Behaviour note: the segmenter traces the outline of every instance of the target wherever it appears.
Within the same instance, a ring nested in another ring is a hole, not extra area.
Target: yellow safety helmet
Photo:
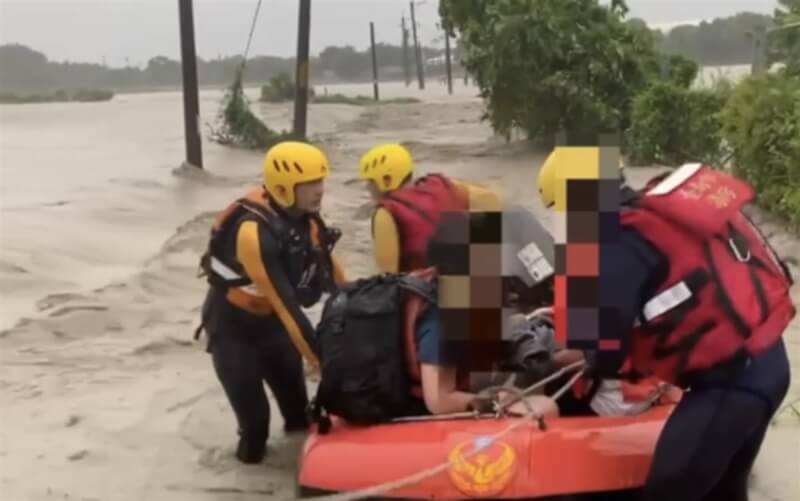
[[[274,200],[284,207],[292,207],[295,202],[295,186],[302,183],[314,181],[327,177],[330,172],[330,168],[328,158],[322,150],[308,143],[289,141],[285,141],[274,146],[267,152],[263,165],[263,184]],[[282,194],[278,188],[283,188]]]
[[[559,150],[555,149],[547,158],[541,167],[538,174],[538,189],[541,201],[544,207],[548,208],[555,204],[556,178],[556,172],[560,159],[558,154]]]
[[[564,181],[568,178],[597,178],[599,168],[599,147],[556,147],[543,164],[538,175],[538,189],[542,204],[548,208],[556,204],[558,189],[565,189]],[[625,169],[620,156],[619,167],[621,172]]]
[[[371,149],[360,159],[359,178],[365,180],[372,181],[381,193],[397,189],[401,184],[414,170],[414,161],[409,151],[400,144],[382,144]]]

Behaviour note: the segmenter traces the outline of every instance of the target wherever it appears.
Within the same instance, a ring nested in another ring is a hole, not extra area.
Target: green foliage
[[[270,83],[262,87],[260,101],[264,102],[275,103],[295,100],[296,90],[295,83],[287,73],[283,73],[270,79]],[[314,88],[308,88],[309,98],[314,98]]]
[[[664,81],[654,83],[645,91],[636,97],[633,108],[633,120],[627,135],[628,152],[633,162],[640,163],[657,163],[665,165],[677,165],[691,161],[701,161],[720,166],[725,155],[721,133],[721,125],[720,114],[728,98],[729,92],[723,89],[690,89],[675,82]]]
[[[699,66],[697,62],[680,55],[667,55],[660,58],[663,62],[667,80],[682,88],[686,89],[690,88],[695,81],[699,72]]]
[[[800,77],[800,26],[789,28],[788,26],[800,23],[800,0],[778,0],[781,7],[775,11],[775,19],[777,27],[787,27],[771,34],[769,57],[771,63],[778,62],[786,64],[786,71],[790,76]]]
[[[54,92],[43,94],[22,94],[6,92],[0,92],[0,103],[5,104],[49,103],[50,102],[95,102],[108,101],[113,98],[114,93],[106,90],[85,89],[67,90],[61,89]]]
[[[530,137],[547,137],[563,130],[573,136],[594,137],[600,132],[622,130],[628,127],[633,96],[645,86],[648,74],[653,72],[656,59],[651,42],[643,32],[629,26],[622,21],[626,8],[623,1],[614,1],[609,9],[593,0],[440,0],[440,11],[446,24],[461,35],[465,51],[464,64],[478,85],[487,104],[486,116],[495,130],[507,136],[515,129],[522,129]]]
[[[800,225],[800,80],[783,74],[766,74],[749,77],[741,82],[734,91],[722,115],[724,136],[734,152],[735,173],[751,182],[757,191],[760,204],[768,209],[774,210],[787,216],[793,224]]]
[[[278,133],[268,127],[250,111],[249,104],[242,87],[242,68],[236,74],[234,81],[228,89],[223,99],[223,106],[218,119],[221,123],[218,129],[211,128],[211,140],[225,145],[238,146],[253,149],[267,149],[279,142],[293,138],[292,134],[286,131]]]
[[[665,165],[677,165],[690,161],[702,161],[717,165],[723,162],[726,153],[721,136],[721,124],[719,115],[730,94],[730,85],[722,84],[710,89],[692,89],[699,71],[698,63],[679,55],[659,55],[661,78],[655,76],[650,85],[634,99],[631,127],[626,131],[625,146],[631,160],[636,163],[657,163]]]
[[[800,21],[800,0],[781,0],[784,10],[773,19],[746,13],[694,27],[678,27],[667,35],[651,30],[640,20],[621,21],[627,6],[622,0],[612,1],[610,7],[600,6],[597,0],[440,0],[440,12],[448,29],[462,38],[465,67],[479,86],[487,108],[485,115],[496,131],[507,135],[515,127],[534,137],[565,131],[582,135],[588,131],[625,130],[625,148],[635,162],[673,165],[696,161],[727,167],[731,158],[735,173],[753,183],[761,206],[782,213],[800,228],[800,80],[797,76],[800,29],[782,30],[781,53],[788,71],[748,78],[736,86],[725,80],[709,88],[697,88],[698,62],[722,64],[750,62],[753,39],[746,36],[776,24],[785,25]],[[743,61],[728,59],[735,53],[747,55]]]

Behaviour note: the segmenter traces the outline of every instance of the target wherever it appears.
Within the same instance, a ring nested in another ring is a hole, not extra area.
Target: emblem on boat
[[[449,454],[450,467],[449,474],[452,482],[464,495],[484,497],[496,495],[503,491],[509,484],[516,470],[516,453],[510,445],[501,441],[494,441],[489,437],[478,437],[473,440],[463,442],[455,447]],[[465,457],[476,450],[480,449],[475,454]]]

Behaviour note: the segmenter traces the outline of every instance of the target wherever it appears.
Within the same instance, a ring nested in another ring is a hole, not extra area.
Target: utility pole
[[[752,35],[753,46],[753,50],[751,68],[751,73],[755,75],[763,73],[767,68],[767,32],[765,28],[759,25],[754,31]]]
[[[410,4],[411,16],[412,30],[414,41],[418,81],[419,89],[424,90],[425,86],[424,76],[422,64],[422,52],[419,43],[417,33],[417,26],[415,14],[414,0],[411,0]]]
[[[378,75],[377,58],[376,53],[375,40],[374,23],[370,21],[370,30],[371,50],[372,62],[373,78],[373,82],[374,100],[379,101]]]
[[[448,92],[451,96],[453,93],[452,70],[451,55],[450,38],[449,34],[445,29],[445,42],[446,62],[447,82],[448,88]]]
[[[402,32],[403,62],[404,66],[405,84],[407,88],[411,82],[411,75],[409,55],[409,35],[408,30],[406,26],[406,20],[404,14],[401,19]]]
[[[293,132],[297,139],[306,138],[307,124],[307,118],[309,67],[310,23],[311,0],[299,0],[298,21],[298,38],[297,43],[295,95],[294,117]]]
[[[181,48],[182,79],[183,91],[184,115],[186,155],[186,163],[197,168],[203,168],[201,138],[199,126],[199,105],[197,71],[197,62],[196,58],[193,15],[192,0],[178,0]]]

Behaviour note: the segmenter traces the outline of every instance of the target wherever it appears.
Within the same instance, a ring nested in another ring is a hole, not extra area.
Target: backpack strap
[[[436,303],[435,291],[436,287],[434,281],[436,273],[434,268],[427,268],[401,276],[399,280],[400,287],[412,293],[403,303],[403,313],[402,317],[403,333],[405,340],[405,354],[407,370],[413,382],[411,392],[416,397],[422,399],[421,376],[420,367],[416,351],[416,321],[429,305]]]
[[[275,237],[278,243],[282,244],[291,232],[289,225],[280,217],[262,205],[254,202],[246,198],[238,199],[238,202],[244,210],[249,212],[257,217],[261,220],[266,223],[268,229]]]
[[[336,290],[337,288],[334,277],[334,267],[332,255],[333,250],[336,244],[341,237],[342,233],[340,229],[328,227],[321,217],[317,214],[311,215],[312,225],[316,225],[317,236],[319,244],[319,251],[321,255],[321,263],[319,263],[322,268],[323,278],[323,289],[328,292]]]
[[[419,277],[411,275],[404,275],[399,280],[399,286],[405,290],[422,297],[426,301],[429,303],[436,303],[435,292],[436,288],[434,284]]]

